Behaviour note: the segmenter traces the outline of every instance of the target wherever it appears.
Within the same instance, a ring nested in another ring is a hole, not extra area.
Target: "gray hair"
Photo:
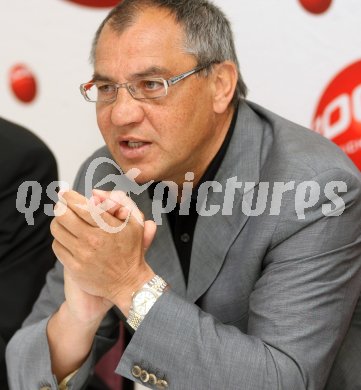
[[[184,49],[186,53],[194,55],[197,60],[198,65],[203,65],[223,62],[229,60],[236,64],[238,75],[238,79],[236,89],[233,98],[232,103],[235,107],[240,100],[246,97],[247,92],[247,88],[241,76],[240,70],[235,48],[232,30],[229,21],[223,12],[216,6],[207,0],[124,0],[110,11],[99,27],[94,37],[91,54],[91,61],[94,62],[95,58],[95,52],[99,37],[104,26],[108,23],[114,31],[121,33],[135,22],[136,16],[141,12],[148,7],[155,7],[167,9],[183,27],[185,32],[185,45]]]

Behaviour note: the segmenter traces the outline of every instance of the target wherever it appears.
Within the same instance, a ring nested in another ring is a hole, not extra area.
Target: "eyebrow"
[[[170,73],[169,69],[168,69],[164,67],[154,66],[152,66],[148,68],[141,72],[136,73],[132,75],[131,74],[131,78],[136,78],[152,76],[160,76],[169,75]]]
[[[166,75],[170,75],[170,72],[168,68],[158,66],[151,66],[143,71],[135,73],[130,75],[129,80],[132,80],[140,78],[147,77],[159,76],[161,77]],[[106,81],[117,82],[117,81],[111,78],[101,74],[97,72],[95,72],[92,77],[92,81]]]
[[[100,74],[100,73],[95,72],[92,77],[91,81],[93,82],[98,81],[112,81],[116,82],[110,78]]]

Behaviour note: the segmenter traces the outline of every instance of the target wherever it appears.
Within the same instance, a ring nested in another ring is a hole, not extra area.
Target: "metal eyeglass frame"
[[[169,87],[190,76],[210,66],[213,63],[208,63],[205,65],[200,65],[190,70],[175,76],[171,77],[170,79],[158,78],[147,78],[147,80],[152,81],[162,81],[165,89],[165,93],[159,96],[151,97],[135,97],[131,88],[134,83],[132,82],[120,83],[122,84],[114,83],[108,83],[116,87],[116,92],[114,98],[107,100],[91,100],[87,95],[86,90],[89,89],[89,85],[96,85],[91,81],[80,85],[80,91],[86,101],[95,103],[98,102],[110,103],[115,101],[117,99],[118,93],[119,88],[126,88],[129,93],[134,99],[138,100],[151,99],[155,99],[167,96]]]

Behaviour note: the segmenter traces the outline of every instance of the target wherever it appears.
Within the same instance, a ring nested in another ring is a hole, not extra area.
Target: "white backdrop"
[[[80,163],[103,143],[96,124],[94,106],[84,101],[78,90],[79,83],[89,80],[92,72],[88,59],[92,38],[97,27],[110,9],[80,6],[64,0],[15,0],[3,2],[0,14],[0,115],[25,126],[40,136],[49,146],[57,158],[61,179],[72,183]],[[360,32],[361,0],[333,0],[330,8],[323,14],[315,15],[305,10],[298,0],[214,0],[232,20],[242,73],[249,88],[249,99],[265,106],[283,116],[309,127],[320,98],[327,85],[342,69],[361,59],[361,36]],[[13,93],[9,85],[9,71],[12,66],[22,62],[31,69],[37,81],[38,92],[34,101],[27,104],[20,102]],[[361,119],[358,118],[357,124],[358,139],[361,139]],[[355,77],[355,86],[361,84],[361,73]],[[361,111],[361,98],[356,103]],[[317,2],[325,0],[307,0]]]

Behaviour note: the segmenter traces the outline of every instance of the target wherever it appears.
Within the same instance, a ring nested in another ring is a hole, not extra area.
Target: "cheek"
[[[104,139],[105,139],[109,136],[110,128],[110,113],[109,111],[105,109],[97,108],[96,111],[96,115],[98,127]]]
[[[178,108],[170,107],[158,111],[157,113],[153,112],[148,115],[150,133],[153,140],[158,146],[162,150],[175,156],[179,155],[185,140],[187,137],[186,133],[189,126],[186,119],[188,116],[186,111]]]

